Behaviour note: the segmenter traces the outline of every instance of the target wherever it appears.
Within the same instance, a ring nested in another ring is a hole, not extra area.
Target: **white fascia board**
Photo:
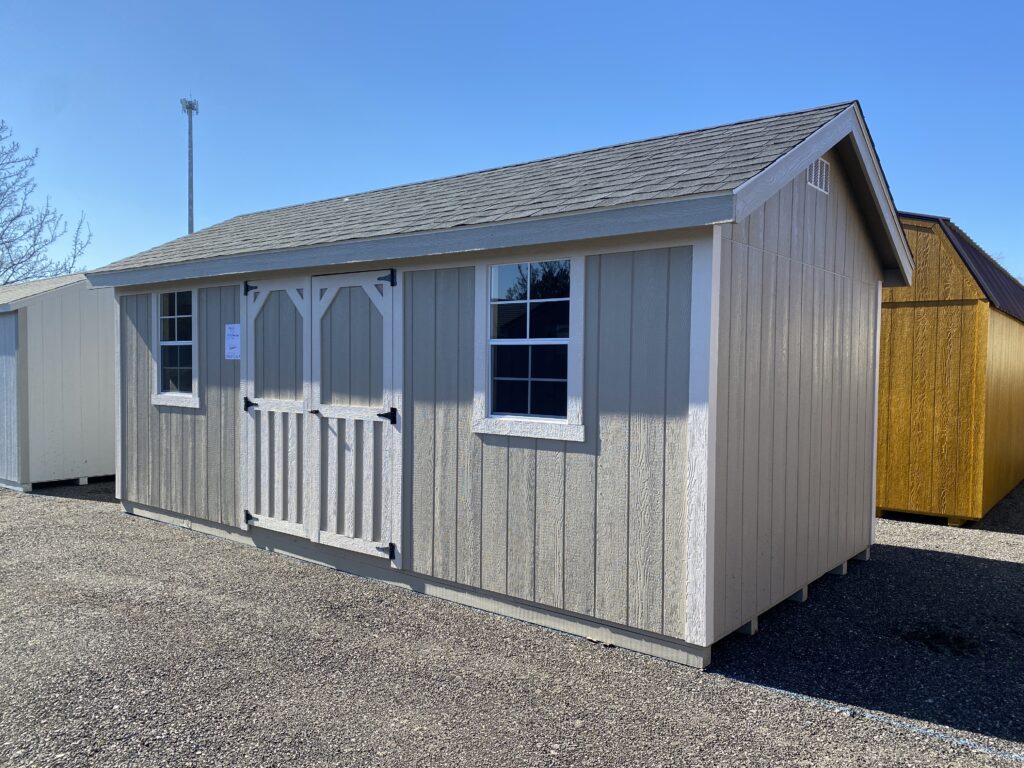
[[[596,238],[649,233],[702,226],[732,220],[734,216],[733,193],[688,198],[581,213],[483,226],[378,238],[283,251],[252,253],[120,270],[90,272],[85,275],[93,287],[120,287],[280,270],[324,267],[519,247],[561,243]]]
[[[882,222],[903,279],[908,286],[911,282],[914,268],[914,262],[879,162],[858,105],[854,103],[799,144],[735,190],[735,216],[737,220],[744,218],[763,204],[812,163],[847,137],[851,137],[858,164],[871,190],[875,209]]]

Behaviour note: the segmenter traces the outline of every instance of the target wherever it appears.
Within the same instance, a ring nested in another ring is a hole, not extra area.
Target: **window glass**
[[[535,262],[530,265],[530,299],[568,298],[570,289],[570,260],[559,260],[557,261]]]
[[[193,386],[193,334],[192,295],[190,291],[160,293],[159,300],[159,372],[158,381],[160,393],[191,393]]]
[[[514,415],[565,418],[567,414],[568,345],[570,337],[570,260],[554,260],[494,266],[490,270],[490,341],[491,413],[497,415]]]
[[[497,301],[514,301],[527,299],[529,264],[513,264],[493,267],[491,271],[491,299]]]

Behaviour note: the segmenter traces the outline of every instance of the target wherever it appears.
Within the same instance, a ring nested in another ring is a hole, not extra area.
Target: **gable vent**
[[[822,158],[819,158],[807,168],[807,183],[814,188],[826,194],[830,191],[830,163]]]

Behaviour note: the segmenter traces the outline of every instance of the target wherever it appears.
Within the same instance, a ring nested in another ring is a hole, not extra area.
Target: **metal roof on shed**
[[[379,237],[440,231],[728,192],[748,181],[850,106],[850,102],[622,144],[520,164],[255,213],[242,215],[95,270],[91,274],[189,262],[243,254],[282,251]]]
[[[936,222],[949,240],[983,292],[994,307],[1024,323],[1024,286],[957,225],[947,217],[906,212],[900,212],[900,216]]]

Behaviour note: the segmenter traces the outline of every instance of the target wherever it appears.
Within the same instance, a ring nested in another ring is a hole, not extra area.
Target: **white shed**
[[[847,103],[238,217],[92,272],[91,283],[116,287],[120,308],[118,494],[126,510],[287,552],[475,606],[693,664],[707,664],[712,643],[734,630],[756,628],[758,615],[867,549],[871,544],[879,297],[882,283],[908,284],[913,263],[858,104]]]
[[[86,483],[89,478],[115,474],[114,357],[115,303],[112,290],[92,290],[82,273],[0,286],[0,486],[29,491],[34,484],[68,479]]]

